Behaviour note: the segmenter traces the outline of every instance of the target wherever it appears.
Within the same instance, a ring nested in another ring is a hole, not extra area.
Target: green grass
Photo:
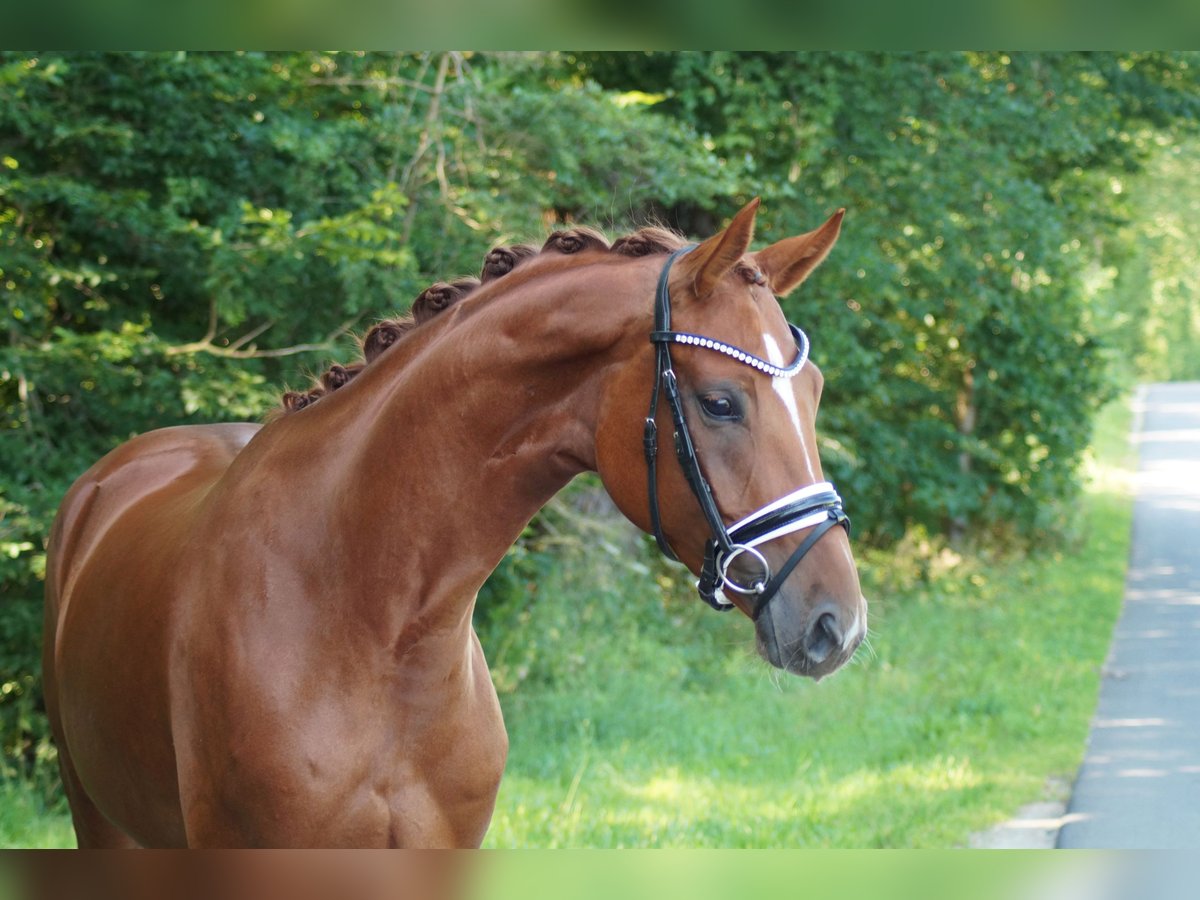
[[[1130,529],[1128,405],[1116,404],[1102,412],[1075,534],[1057,551],[992,562],[914,547],[860,558],[872,614],[870,642],[846,669],[819,684],[777,674],[753,656],[751,625],[742,616],[710,614],[675,570],[633,571],[615,562],[625,552],[601,541],[614,562],[597,566],[595,551],[517,591],[509,606],[493,613],[494,640],[482,633],[502,699],[511,742],[509,764],[485,847],[952,847],[1043,795],[1048,778],[1070,780],[1079,763],[1124,579]],[[0,781],[0,847],[74,846],[69,820],[61,809],[47,809],[31,787]]]
[[[21,780],[0,779],[0,849],[18,848],[58,848],[75,846],[75,836],[64,804],[58,804],[48,807],[40,790]]]

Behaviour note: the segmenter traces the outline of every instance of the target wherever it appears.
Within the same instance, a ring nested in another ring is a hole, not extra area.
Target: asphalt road
[[[1200,383],[1149,385],[1139,393],[1140,422],[1134,422],[1139,452],[1131,552],[1123,610],[1116,626],[1087,750],[1058,838],[1061,848],[1200,848]]]

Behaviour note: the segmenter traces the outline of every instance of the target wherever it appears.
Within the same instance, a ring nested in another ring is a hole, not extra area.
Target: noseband
[[[655,327],[649,338],[656,348],[656,374],[643,438],[648,471],[650,521],[660,550],[671,560],[678,560],[662,529],[657,489],[656,464],[658,439],[656,418],[660,394],[664,394],[673,420],[675,452],[688,484],[699,503],[713,536],[705,544],[705,557],[697,587],[701,597],[716,610],[726,611],[734,605],[722,594],[725,589],[757,598],[751,616],[756,620],[789,575],[820,538],[835,525],[850,529],[840,496],[828,481],[801,488],[757,510],[728,528],[723,521],[711,489],[702,472],[683,410],[682,399],[671,361],[670,347],[672,343],[718,351],[769,376],[788,379],[797,375],[808,358],[809,342],[803,331],[788,323],[797,348],[797,358],[787,367],[778,367],[741,349],[707,337],[670,330],[669,272],[676,259],[693,248],[695,244],[672,253],[659,275],[655,305]],[[758,545],[807,528],[813,528],[778,571],[773,574]],[[733,581],[728,570],[743,555],[754,560],[762,571],[749,586]]]

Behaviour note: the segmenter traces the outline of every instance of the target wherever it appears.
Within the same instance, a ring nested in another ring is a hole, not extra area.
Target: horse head
[[[839,236],[842,210],[813,231],[749,252],[758,200],[744,207],[723,231],[662,261],[654,304],[655,325],[632,352],[633,358],[607,379],[596,441],[598,471],[616,503],[635,524],[656,535],[664,552],[679,559],[700,578],[700,594],[716,608],[737,608],[754,620],[758,653],[775,667],[818,679],[847,662],[866,633],[866,608],[848,538],[848,522],[835,489],[823,479],[814,424],[822,390],[822,373],[808,358],[808,339],[801,330],[789,325],[776,298],[794,290],[826,256]]]

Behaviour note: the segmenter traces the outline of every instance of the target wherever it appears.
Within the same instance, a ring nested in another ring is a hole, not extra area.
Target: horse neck
[[[628,265],[583,266],[527,280],[502,294],[464,301],[427,326],[431,331],[398,345],[344,389],[295,416],[310,417],[303,429],[315,444],[333,445],[337,452],[321,454],[307,478],[307,515],[327,523],[322,534],[341,545],[323,555],[346,566],[339,579],[364,582],[352,596],[389,597],[401,621],[434,609],[468,623],[477,590],[540,507],[579,472],[594,468],[595,430],[604,372],[643,345],[649,327],[653,268]],[[623,288],[596,277],[631,268]]]

